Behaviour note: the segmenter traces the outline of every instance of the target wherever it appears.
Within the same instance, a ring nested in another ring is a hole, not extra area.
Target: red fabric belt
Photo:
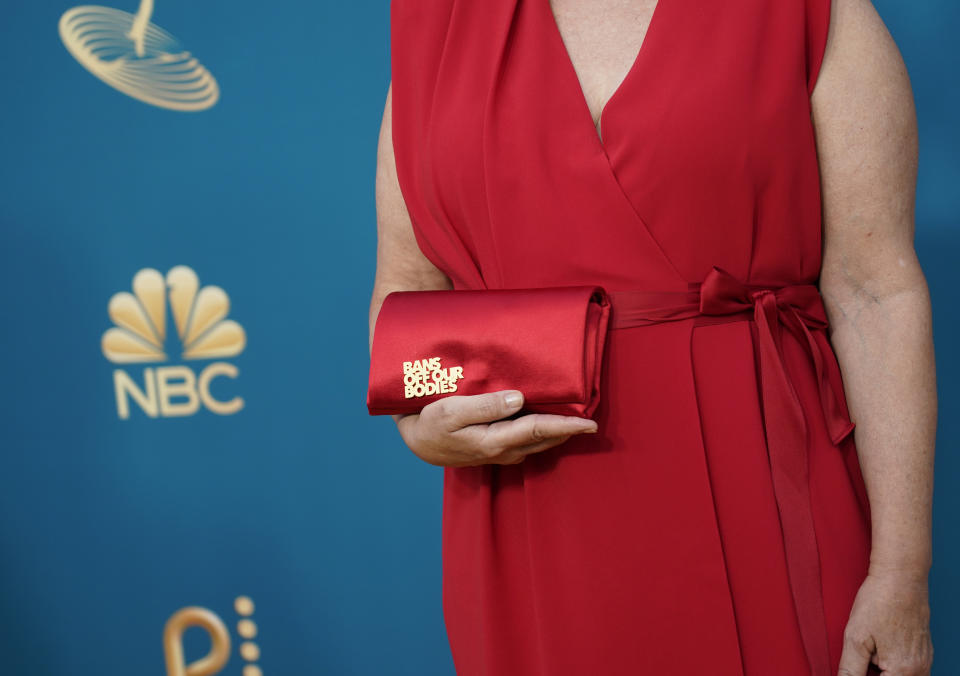
[[[702,283],[691,284],[688,292],[611,291],[611,328],[619,329],[693,318],[696,325],[752,320],[756,323],[755,358],[759,369],[760,395],[774,491],[780,517],[791,589],[803,643],[813,676],[832,676],[820,579],[820,565],[810,501],[808,477],[807,428],[803,409],[782,356],[781,326],[792,332],[806,349],[815,367],[824,417],[833,444],[839,444],[854,428],[844,405],[840,370],[824,330],[829,326],[819,290],[811,284],[776,287],[745,284],[726,271],[714,265]]]

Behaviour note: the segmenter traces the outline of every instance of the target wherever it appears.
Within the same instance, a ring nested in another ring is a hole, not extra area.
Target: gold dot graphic
[[[237,622],[237,631],[240,636],[247,639],[251,639],[255,637],[257,633],[257,626],[251,619],[243,619]]]
[[[258,660],[260,655],[260,651],[258,645],[255,643],[247,641],[240,645],[240,655],[246,660],[252,662]]]
[[[253,614],[254,610],[254,603],[248,596],[238,596],[235,600],[235,610],[239,615],[248,616]]]
[[[260,668],[256,665],[246,665],[243,669],[243,676],[262,676],[262,672]]]

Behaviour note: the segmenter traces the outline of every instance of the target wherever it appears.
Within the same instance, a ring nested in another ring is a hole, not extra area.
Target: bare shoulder
[[[842,102],[836,95],[847,90],[852,98],[864,92],[880,88],[878,94],[896,93],[900,104],[913,103],[904,101],[904,94],[909,94],[909,82],[905,64],[899,49],[884,22],[870,0],[831,0],[831,13],[823,61],[816,86],[811,97],[814,112],[828,112]]]
[[[870,0],[833,0],[828,35],[822,65],[810,100],[820,168],[823,203],[824,244],[821,288],[844,284],[856,287],[873,286],[872,292],[882,296],[886,282],[898,283],[899,270],[913,263],[914,212],[917,164],[917,133],[915,105],[905,62],[895,41]]]

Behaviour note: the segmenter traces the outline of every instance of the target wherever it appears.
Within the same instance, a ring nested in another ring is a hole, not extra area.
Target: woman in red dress
[[[390,290],[506,288],[600,283],[614,298],[599,407],[593,419],[526,413],[503,392],[442,398],[415,415],[394,416],[405,443],[423,460],[443,467],[443,608],[454,663],[460,676],[553,676],[616,675],[813,676],[928,673],[932,657],[927,596],[935,397],[929,297],[912,244],[916,133],[910,89],[898,51],[868,0],[785,0],[635,0],[392,0],[392,78],[381,132],[377,187],[379,247],[370,327]]]

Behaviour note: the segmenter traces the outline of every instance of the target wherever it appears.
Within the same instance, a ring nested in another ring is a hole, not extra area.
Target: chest
[[[423,42],[422,15],[411,19],[410,39],[398,43],[395,52],[398,81],[409,79],[407,116],[410,193],[422,196],[419,223],[444,223],[437,236],[459,253],[449,268],[477,268],[494,285],[548,280],[551,271],[567,270],[580,251],[602,250],[589,261],[601,269],[579,268],[584,277],[638,282],[637,275],[661,276],[654,264],[638,266],[637,261],[663,261],[665,251],[686,279],[700,279],[712,260],[723,260],[741,271],[760,237],[778,241],[780,227],[790,242],[807,233],[797,223],[811,222],[794,202],[806,195],[816,211],[816,169],[804,80],[803,19],[794,3],[771,0],[701,3],[697,0],[624,0],[620,6],[609,0],[588,0],[592,10],[586,13],[571,0],[497,0],[491,3],[455,0],[435,39]],[[788,217],[761,213],[789,202]],[[431,78],[424,77],[424,62],[434,64]],[[602,139],[590,115],[599,120],[602,114]],[[804,260],[812,260],[817,250],[814,242]]]
[[[651,23],[658,0],[593,0],[586,2],[579,0],[534,0],[549,3],[554,22],[547,28],[558,33],[561,46],[575,72],[585,101],[595,125],[598,126],[604,107],[623,82],[636,61]]]

